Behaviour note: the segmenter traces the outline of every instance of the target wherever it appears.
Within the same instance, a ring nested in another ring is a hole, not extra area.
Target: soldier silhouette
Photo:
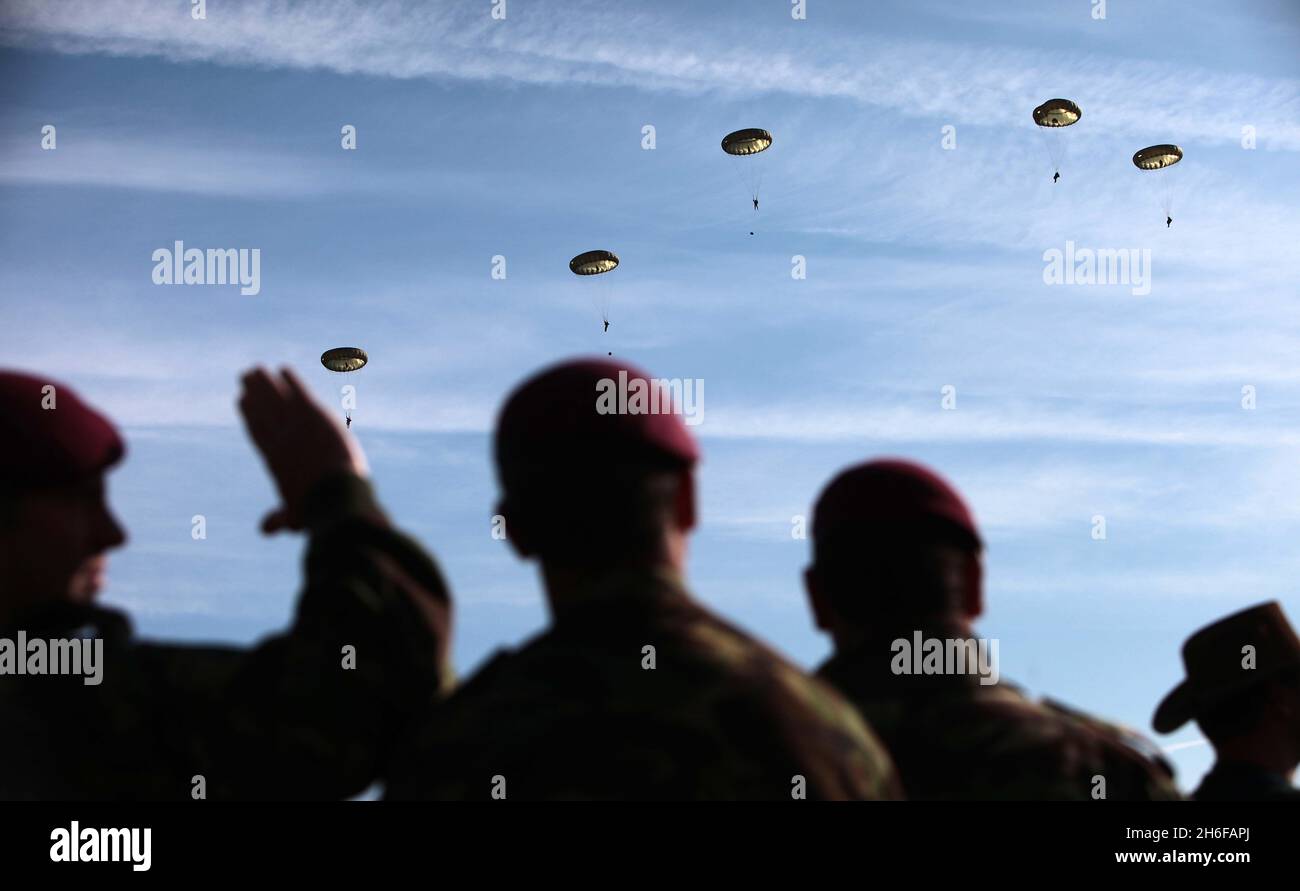
[[[1194,633],[1181,649],[1187,677],[1159,704],[1152,721],[1157,732],[1170,733],[1194,719],[1215,749],[1217,760],[1192,796],[1199,801],[1300,801],[1300,792],[1290,782],[1300,758],[1300,640],[1277,602],[1269,602],[1234,613]]]
[[[987,648],[982,657],[972,624],[983,610],[981,538],[966,504],[946,482],[923,466],[900,460],[880,460],[854,466],[837,475],[818,497],[813,518],[813,562],[804,577],[816,625],[831,635],[836,652],[817,672],[852,699],[892,752],[908,798],[957,800],[1030,799],[1091,799],[1095,793],[1094,776],[1105,776],[1108,798],[1178,798],[1169,768],[1137,750],[1154,747],[1137,737],[1062,706],[1033,701],[998,676]],[[962,658],[921,671],[914,670],[931,641]]]
[[[689,535],[696,521],[694,472],[698,448],[678,413],[621,411],[617,390],[650,392],[649,375],[629,365],[598,359],[563,363],[538,373],[510,394],[498,418],[494,449],[502,496],[498,509],[515,553],[538,563],[552,624],[521,648],[499,653],[423,722],[397,757],[386,789],[389,798],[632,799],[790,799],[792,774],[806,777],[808,798],[886,798],[897,793],[892,768],[874,736],[839,696],[700,604],[688,592],[683,576]]]
[[[207,798],[338,798],[356,794],[377,779],[396,726],[436,695],[447,679],[448,599],[440,574],[416,544],[391,528],[365,479],[365,459],[331,414],[313,400],[296,376],[256,371],[245,376],[240,409],[284,502],[264,522],[264,530],[301,529],[310,534],[306,578],[292,627],[252,649],[139,642],[124,613],[96,605],[110,551],[125,544],[126,534],[108,506],[104,480],[126,451],[113,424],[62,384],[55,384],[57,410],[42,410],[44,377],[0,372],[0,611],[0,639],[23,629],[31,640],[92,636],[103,647],[101,683],[87,686],[80,677],[0,676],[0,799],[190,799],[193,775],[205,776]],[[362,654],[353,671],[340,670],[342,640]]]

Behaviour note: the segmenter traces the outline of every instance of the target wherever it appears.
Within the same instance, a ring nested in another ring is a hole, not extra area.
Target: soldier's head
[[[1187,677],[1161,702],[1152,721],[1157,731],[1169,734],[1193,718],[1221,756],[1253,758],[1262,755],[1284,763],[1287,771],[1300,761],[1300,640],[1277,602],[1269,602],[1234,613],[1195,632],[1184,644],[1182,655]]]
[[[595,359],[566,362],[546,369],[525,381],[507,398],[496,425],[495,456],[502,493],[498,511],[505,519],[506,535],[519,555],[537,558],[546,569],[588,574],[627,567],[667,565],[680,571],[684,563],[686,536],[695,524],[693,468],[698,458],[697,448],[676,407],[649,375],[633,366]]]
[[[860,464],[842,471],[824,488],[815,505],[813,519],[813,562],[804,573],[805,585],[817,626],[830,633],[840,647],[848,646],[874,629],[892,632],[904,624],[913,628],[936,621],[966,625],[982,613],[982,543],[970,511],[956,491],[933,471],[913,462],[888,458]]]
[[[72,389],[43,377],[0,370],[0,620],[40,603],[61,600],[88,602],[102,587],[108,551],[125,543],[125,534],[108,507],[105,476],[124,454],[124,444],[110,421],[81,401]]]

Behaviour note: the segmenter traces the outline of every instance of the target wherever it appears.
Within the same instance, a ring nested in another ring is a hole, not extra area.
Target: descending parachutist
[[[610,324],[608,320],[603,320],[604,330],[603,328],[603,333],[608,331],[609,324]]]
[[[1058,181],[1060,177],[1060,174],[1058,170],[1054,175],[1053,180],[1054,183]]]
[[[1172,217],[1171,216],[1167,216],[1167,228],[1171,228],[1172,221]]]
[[[752,198],[753,202],[754,209],[755,211],[759,208],[759,203],[758,198]]]
[[[343,373],[354,372],[364,367],[368,361],[368,357],[365,351],[355,347],[342,347],[326,350],[321,357],[321,362],[323,366],[332,372]],[[349,410],[345,412],[346,426],[350,431],[351,418]]]

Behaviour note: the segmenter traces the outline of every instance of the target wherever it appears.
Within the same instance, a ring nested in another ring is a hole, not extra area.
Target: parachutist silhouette
[[[346,415],[346,425],[347,429],[350,429],[351,420],[350,415]]]
[[[608,331],[609,324],[610,324],[608,320],[603,320],[604,330],[603,328],[603,333]]]
[[[753,200],[754,210],[757,210],[759,206],[759,202],[757,198],[756,197],[751,200]]]
[[[1054,183],[1058,181],[1060,177],[1060,175],[1059,171],[1058,171],[1054,173],[1053,181]]]
[[[1172,223],[1172,218],[1171,216],[1167,216],[1167,228],[1170,228]]]

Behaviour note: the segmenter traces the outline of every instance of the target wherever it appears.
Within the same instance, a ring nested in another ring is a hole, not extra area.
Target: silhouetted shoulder
[[[1173,779],[1173,768],[1154,744],[1136,731],[1047,698],[1034,702],[1024,697],[1025,704],[1039,715],[1035,720],[1026,712],[1026,723],[1041,726],[1046,741],[1057,735],[1049,726],[1055,724],[1061,727],[1059,741],[1063,763],[1076,763],[1092,772],[1088,779],[1088,796],[1128,800],[1175,800],[1181,798]]]
[[[788,760],[803,764],[812,775],[806,777],[811,797],[887,799],[901,797],[901,788],[888,752],[854,707],[828,683],[810,675],[740,629],[701,607],[694,621],[688,624],[685,636],[692,654],[718,663],[720,704],[717,710],[720,722],[736,712],[735,702],[746,701],[758,719],[755,727],[731,727],[737,734],[762,739],[777,731],[779,741],[789,749]]]
[[[497,655],[429,717],[394,766],[388,792],[390,798],[488,798],[494,793],[517,799],[788,799],[795,793],[811,798],[880,798],[895,795],[896,785],[887,754],[852,709],[833,691],[676,590],[646,584],[582,606],[518,650]]]
[[[909,798],[939,800],[1082,800],[1105,794],[1107,798],[1161,799],[1178,797],[1167,768],[1135,747],[1117,727],[1063,707],[1036,702],[1010,683],[983,684],[973,675],[896,675],[861,652],[833,658],[818,672],[845,693],[884,742],[901,775],[904,792]]]

